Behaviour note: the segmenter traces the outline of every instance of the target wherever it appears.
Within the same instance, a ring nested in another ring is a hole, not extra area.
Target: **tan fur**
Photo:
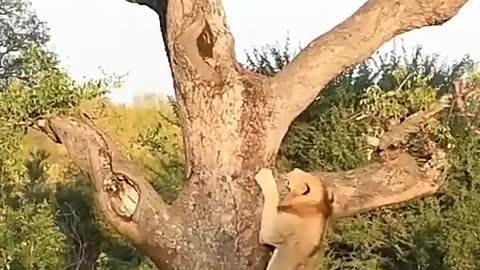
[[[318,178],[299,169],[295,169],[287,175],[286,185],[289,191],[284,200],[280,204],[276,184],[271,170],[263,169],[256,175],[256,180],[262,190],[264,197],[264,205],[259,239],[260,243],[274,246],[276,249],[268,265],[266,270],[302,270],[313,269],[317,263],[315,259],[318,250],[322,242],[329,218],[332,212],[332,199],[323,183]]]

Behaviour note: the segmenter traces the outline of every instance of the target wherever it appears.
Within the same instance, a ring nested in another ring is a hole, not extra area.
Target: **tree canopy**
[[[6,79],[13,77],[19,77],[25,79],[30,75],[24,67],[23,60],[29,58],[22,55],[26,50],[33,47],[45,45],[49,39],[48,30],[45,23],[39,19],[35,13],[31,9],[29,2],[21,0],[0,0],[0,86],[4,86]]]

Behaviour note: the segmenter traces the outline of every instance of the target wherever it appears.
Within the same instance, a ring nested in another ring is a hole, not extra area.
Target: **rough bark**
[[[70,116],[45,118],[37,122],[37,127],[55,141],[65,145],[73,161],[83,170],[89,173],[96,192],[96,202],[109,224],[148,255],[160,269],[190,270],[195,269],[264,269],[268,258],[267,248],[258,245],[258,233],[261,198],[253,177],[260,168],[271,166],[281,141],[292,120],[312,102],[322,88],[343,69],[366,58],[385,42],[400,33],[425,26],[442,24],[456,14],[466,0],[416,0],[394,1],[370,0],[351,17],[332,30],[313,41],[282,71],[270,79],[244,69],[235,59],[234,41],[227,24],[221,0],[172,1],[160,0],[128,0],[152,8],[159,16],[165,47],[172,71],[183,133],[187,176],[185,187],[173,205],[167,206],[108,136],[96,128],[87,117]],[[343,174],[322,174],[326,181],[336,194],[336,210],[339,217],[405,201],[433,193],[438,189],[438,167],[420,168],[408,154],[400,154],[385,161],[357,171]],[[367,174],[376,175],[371,179],[365,178]],[[373,192],[371,185],[378,187]]]

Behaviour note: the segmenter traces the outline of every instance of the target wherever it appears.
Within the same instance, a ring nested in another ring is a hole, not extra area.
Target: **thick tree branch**
[[[283,111],[281,119],[288,123],[304,110],[316,97],[325,85],[343,70],[348,67],[363,61],[382,45],[397,35],[418,28],[442,24],[457,14],[461,8],[468,0],[405,0],[399,1],[369,0],[354,14],[336,27],[314,40],[305,48],[280,72],[273,79],[274,90],[281,96],[278,103],[279,111]]]
[[[438,150],[433,155],[432,159],[423,166],[419,166],[414,158],[406,153],[402,153],[395,158],[387,160],[386,162],[372,164],[363,168],[342,173],[320,173],[318,174],[332,190],[334,194],[334,216],[339,217],[345,217],[383,207],[390,206],[401,206],[415,199],[431,196],[437,192],[443,182],[445,174],[444,174],[447,163],[446,155],[442,150]]]
[[[443,182],[445,174],[444,174],[447,164],[446,154],[441,149],[436,149],[429,161],[422,166],[419,166],[415,158],[406,153],[400,153],[394,157],[384,162],[377,162],[361,168],[345,172],[311,172],[310,174],[317,176],[320,181],[324,182],[332,193],[334,198],[333,207],[333,216],[336,218],[342,218],[365,212],[387,206],[396,207],[402,206],[412,200],[433,195],[437,192]],[[284,195],[286,191],[280,180],[281,193]],[[278,179],[283,179],[286,177],[282,175]]]
[[[162,269],[172,269],[172,262],[186,258],[177,252],[179,246],[187,243],[192,239],[183,239],[184,229],[182,224],[174,213],[170,212],[167,206],[143,175],[139,172],[119,149],[109,136],[99,131],[89,119],[83,116],[71,116],[65,117],[56,116],[40,119],[35,122],[34,128],[46,134],[55,142],[63,144],[66,148],[72,161],[83,171],[88,173],[94,188],[96,205],[107,221],[116,231],[125,237],[151,257],[154,262]]]

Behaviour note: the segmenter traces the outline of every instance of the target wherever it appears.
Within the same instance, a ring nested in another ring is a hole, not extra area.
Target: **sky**
[[[52,38],[49,46],[59,55],[62,65],[76,81],[103,77],[110,74],[125,75],[123,86],[119,89],[114,89],[110,95],[112,100],[119,103],[131,103],[134,96],[149,93],[173,94],[173,84],[161,36],[157,15],[146,7],[129,3],[124,0],[31,0],[33,6],[40,18],[47,22]],[[253,48],[284,41],[288,34],[294,45],[305,46],[313,39],[327,31],[351,15],[363,4],[366,0],[342,0],[330,1],[306,0],[223,0],[228,23],[234,36],[237,57],[240,61],[244,60],[245,52]],[[468,53],[476,60],[480,60],[480,0],[469,0],[456,17],[441,26],[431,27],[415,30],[397,37],[397,41],[401,39],[408,46],[422,45],[426,52],[438,53],[450,60],[458,59]],[[381,48],[386,49],[392,45],[390,41]]]

